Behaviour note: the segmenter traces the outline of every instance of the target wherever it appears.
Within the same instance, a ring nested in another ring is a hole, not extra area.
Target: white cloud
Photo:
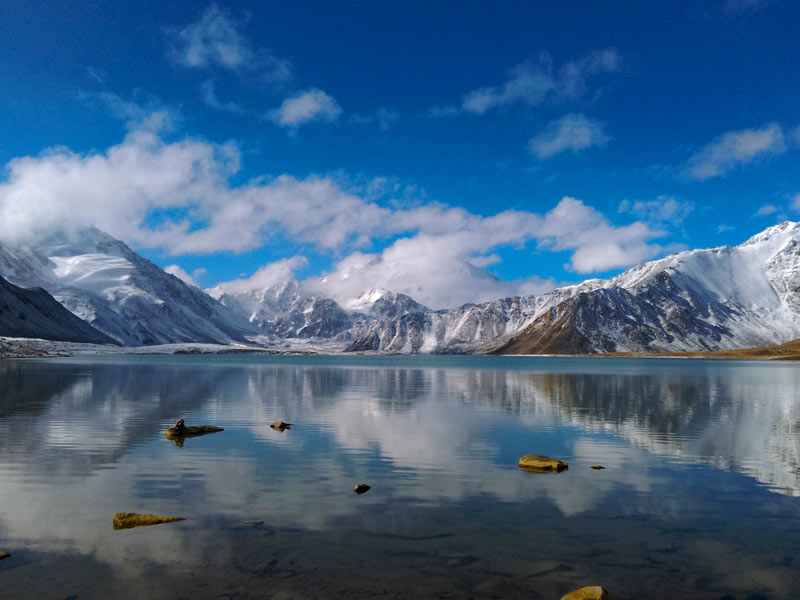
[[[651,241],[663,234],[640,221],[620,228],[612,225],[602,214],[575,198],[564,198],[546,215],[510,209],[491,216],[476,215],[461,208],[423,201],[392,207],[383,206],[343,188],[332,179],[311,175],[302,180],[288,175],[231,185],[230,178],[239,171],[239,152],[233,144],[218,145],[190,139],[168,144],[150,132],[131,132],[122,142],[102,153],[80,155],[60,147],[37,157],[16,158],[7,165],[7,179],[0,184],[0,240],[20,240],[57,230],[94,225],[125,241],[140,247],[162,248],[171,255],[251,251],[276,235],[339,258],[322,283],[336,299],[344,299],[378,285],[413,296],[436,308],[465,302],[542,291],[555,284],[534,277],[513,281],[499,280],[484,269],[497,260],[497,248],[513,246],[522,250],[528,242],[538,242],[539,249],[571,252],[569,268],[582,273],[628,266],[666,250]],[[302,257],[295,257],[256,274],[260,282],[302,267]],[[380,248],[386,242],[389,246],[377,252],[364,250],[374,243]]]
[[[547,159],[557,154],[568,150],[575,153],[593,146],[605,146],[612,140],[611,136],[607,134],[604,123],[589,118],[582,114],[568,114],[560,119],[550,122],[542,132],[530,140],[528,144],[529,151],[541,159]]]
[[[377,124],[381,130],[388,130],[391,125],[399,119],[399,113],[395,110],[384,107],[379,107],[374,113],[366,115],[356,114],[351,115],[348,119],[348,123],[359,125],[368,125]]]
[[[797,211],[800,211],[800,193],[794,195],[791,201],[791,208]]]
[[[771,215],[777,212],[778,208],[771,204],[767,203],[759,208],[756,212],[754,216],[766,216]]]
[[[539,239],[540,246],[558,251],[568,250],[573,252],[568,268],[581,273],[599,272],[628,266],[678,248],[677,246],[663,247],[657,244],[649,243],[651,239],[664,236],[665,232],[652,230],[644,223],[640,221],[621,227],[613,227],[603,215],[593,208],[574,198],[566,197],[546,215]]]
[[[291,64],[287,61],[276,57],[267,49],[254,49],[248,39],[239,31],[238,24],[215,4],[211,4],[206,10],[200,20],[189,25],[177,32],[174,46],[170,50],[170,56],[178,63],[186,67],[208,69],[214,67],[257,76],[268,81],[287,81],[291,76]]]
[[[725,12],[732,13],[739,13],[751,11],[755,12],[772,0],[726,0],[724,6]]]
[[[750,129],[728,132],[718,137],[689,159],[685,171],[688,177],[700,181],[723,175],[739,167],[749,163],[761,156],[776,155],[784,152],[786,148],[784,137],[781,127],[776,123],[771,123],[759,129]]]
[[[241,115],[246,115],[251,113],[249,111],[237,103],[232,101],[224,101],[220,100],[216,92],[216,88],[212,80],[206,80],[201,86],[202,97],[206,105],[217,110],[221,110]]]
[[[182,119],[180,112],[177,108],[168,106],[153,98],[149,98],[143,103],[125,99],[118,95],[110,92],[104,92],[96,94],[82,94],[81,97],[93,103],[96,101],[103,105],[114,117],[124,122],[127,129],[131,131],[144,131],[154,133],[159,133],[173,130]]]
[[[521,103],[530,107],[540,105],[550,96],[577,99],[585,93],[588,78],[593,75],[605,72],[613,72],[619,70],[619,56],[615,48],[608,48],[593,52],[575,61],[567,63],[555,74],[552,59],[548,53],[541,53],[537,61],[526,61],[512,68],[505,82],[498,86],[489,86],[477,89],[466,94],[459,107],[451,106],[440,106],[432,108],[428,113],[432,116],[450,116],[465,112],[481,115],[495,108]]]
[[[177,264],[173,264],[168,266],[163,269],[165,272],[175,276],[176,277],[186,283],[193,286],[198,287],[198,285],[193,277]]]
[[[233,294],[244,292],[256,289],[267,289],[293,278],[294,272],[308,264],[307,258],[301,255],[296,255],[291,257],[279,260],[261,267],[251,277],[245,277],[227,282],[218,285],[219,289],[223,287],[225,292]]]
[[[619,204],[618,212],[632,214],[638,218],[654,226],[659,227],[668,225],[673,226],[680,226],[694,208],[694,204],[690,202],[679,200],[671,196],[660,196],[653,200],[643,201],[639,200],[635,201],[624,200]]]
[[[282,126],[295,127],[316,120],[331,122],[337,119],[341,113],[341,109],[335,99],[319,89],[309,89],[284,100],[279,108],[272,111],[268,114],[269,118]]]

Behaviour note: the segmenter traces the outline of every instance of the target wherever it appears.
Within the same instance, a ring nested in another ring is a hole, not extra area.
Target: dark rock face
[[[0,336],[38,338],[60,341],[106,344],[116,344],[117,342],[74,315],[65,308],[42,288],[26,289],[13,285],[0,276]]]

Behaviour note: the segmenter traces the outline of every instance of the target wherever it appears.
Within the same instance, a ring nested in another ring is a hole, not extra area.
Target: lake
[[[555,598],[584,585],[603,585],[618,599],[667,598],[749,600],[800,597],[800,367],[792,363],[661,359],[433,356],[128,356],[0,361],[0,548],[13,556],[0,562],[0,598],[136,598]],[[122,530],[112,529],[112,515],[126,511],[185,517],[181,522]],[[521,471],[516,464],[524,454],[541,454],[569,461],[568,471],[543,475]],[[190,425],[219,425],[225,431],[176,443],[162,434],[181,417]],[[268,426],[281,419],[295,425],[281,434]],[[362,481],[373,487],[357,496],[352,487]]]

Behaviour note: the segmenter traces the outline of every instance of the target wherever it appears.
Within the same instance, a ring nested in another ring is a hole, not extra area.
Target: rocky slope
[[[0,276],[0,336],[28,338],[40,338],[50,340],[106,344],[111,344],[116,342],[71,313],[42,288],[26,289],[13,285]]]
[[[30,246],[0,245],[0,274],[16,285],[43,287],[71,312],[118,342],[130,346],[185,342],[227,343],[233,341],[246,341],[245,336],[256,332],[251,325],[211,298],[201,290],[188,285],[137,254],[123,243],[92,227],[73,236],[55,234]]]

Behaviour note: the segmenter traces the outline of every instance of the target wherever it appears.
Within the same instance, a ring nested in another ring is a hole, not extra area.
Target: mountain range
[[[223,284],[205,291],[187,284],[135,253],[125,244],[92,227],[72,235],[54,234],[32,245],[0,243],[0,275],[8,281],[0,285],[0,303],[27,297],[21,288],[38,287],[44,290],[29,293],[41,300],[48,293],[81,322],[72,320],[49,304],[44,313],[73,333],[58,333],[43,321],[31,319],[42,330],[27,328],[24,335],[0,319],[0,335],[54,339],[113,342],[129,346],[190,342],[232,343],[288,347],[295,341],[329,350],[413,353],[483,353],[560,354],[622,352],[653,352],[744,348],[782,343],[800,337],[800,223],[784,222],[760,233],[739,245],[681,252],[637,266],[609,280],[592,279],[541,295],[506,298],[449,309],[432,310],[406,295],[376,288],[340,304],[291,277],[265,288]]]

